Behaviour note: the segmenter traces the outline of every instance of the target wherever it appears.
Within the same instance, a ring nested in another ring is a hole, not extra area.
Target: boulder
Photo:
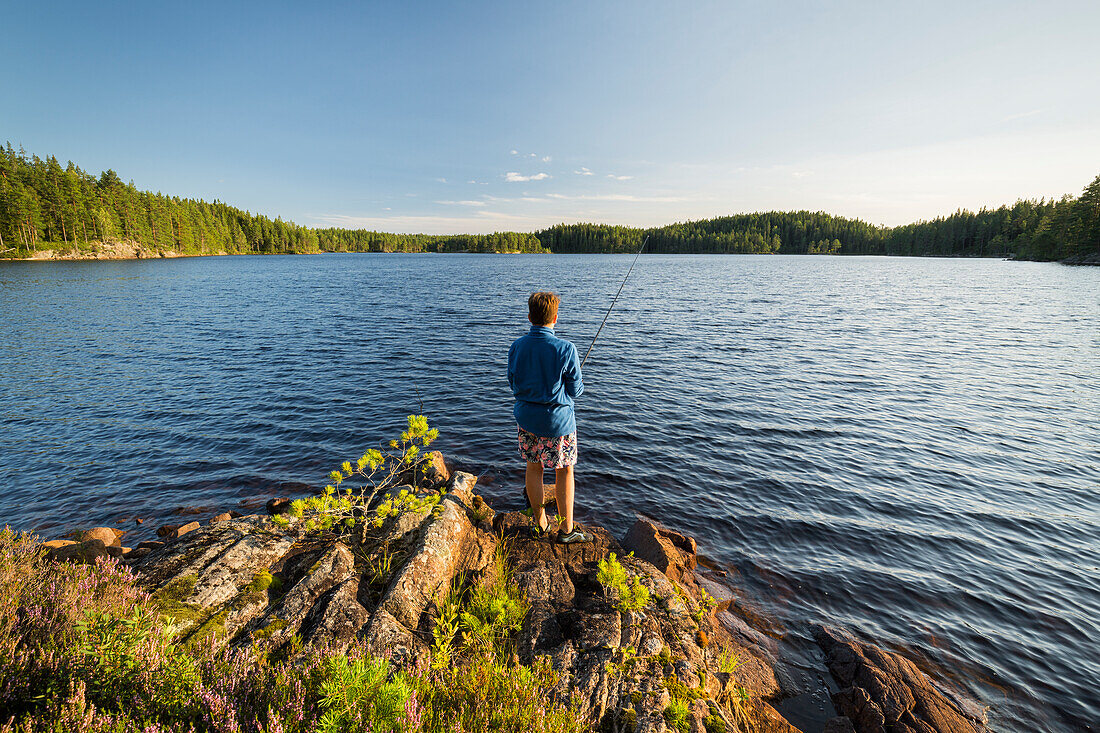
[[[139,542],[136,549],[146,549],[152,551],[159,549],[165,546],[166,543],[162,541],[153,541],[145,541]]]
[[[214,524],[220,522],[225,522],[230,520],[233,518],[231,513],[227,512],[226,513],[222,513],[212,518],[209,523]]]
[[[575,587],[564,564],[556,557],[551,557],[542,562],[528,562],[517,566],[512,576],[520,589],[531,602],[548,602],[559,609],[572,605],[576,592]]]
[[[414,466],[399,473],[395,478],[395,484],[407,484],[418,487],[441,487],[450,480],[452,474],[447,466],[442,453],[438,451],[431,451],[418,460]],[[476,480],[471,474],[471,479]]]
[[[167,596],[174,607],[187,612],[179,615],[177,627],[185,636],[211,616],[222,615],[225,638],[263,612],[267,604],[266,596],[250,591],[258,573],[269,568],[284,555],[294,543],[294,537],[269,531],[270,521],[258,516],[252,516],[195,529],[156,552],[137,560],[133,567],[141,575],[142,583],[159,596]]]
[[[60,540],[53,540],[42,543],[42,547],[50,550],[57,548],[69,546],[77,544],[74,540],[62,539]]]
[[[817,626],[813,631],[815,640],[824,653],[828,669],[841,689],[832,697],[837,710],[852,721],[857,733],[877,733],[887,730],[899,733],[976,733],[984,729],[984,722],[968,716],[936,687],[912,662],[899,655],[865,644],[835,630]]]
[[[99,540],[103,542],[105,546],[121,546],[120,540],[122,533],[112,528],[106,527],[99,527],[80,532],[77,539],[82,542],[93,540]]]
[[[180,525],[176,524],[166,524],[158,528],[156,532],[159,537],[165,538],[167,537],[178,529],[179,529]]]
[[[49,550],[47,556],[53,560],[80,563],[93,563],[98,559],[108,557],[108,547],[101,539],[92,539],[83,542],[55,547]]]
[[[428,645],[385,610],[380,608],[375,611],[363,633],[366,649],[370,654],[388,659],[399,669],[406,669],[426,661],[430,656]]]
[[[674,581],[682,580],[685,570],[693,569],[696,565],[696,557],[693,550],[684,549],[695,547],[694,540],[678,533],[672,533],[640,518],[633,525],[624,539],[622,545],[626,550],[634,552],[635,556],[652,564]]]
[[[431,451],[428,455],[426,461],[427,471],[424,478],[432,483],[438,485],[446,483],[450,478],[450,472],[445,462],[443,454],[439,451]]]
[[[360,577],[353,576],[346,579],[329,592],[316,607],[316,611],[306,623],[302,633],[303,645],[307,647],[320,647],[342,649],[350,646],[371,617],[370,611],[359,600]]]
[[[343,544],[337,543],[327,550],[285,593],[282,597],[258,622],[258,626],[272,629],[266,636],[272,646],[278,646],[298,632],[320,598],[335,586],[342,583],[350,577],[354,569],[354,558],[350,550]],[[276,619],[278,624],[272,625]]]
[[[469,519],[469,507],[474,476],[459,472],[456,476],[451,489],[442,499],[443,510],[438,517],[428,524],[412,555],[396,573],[378,607],[410,629],[417,629],[421,615],[429,603],[441,601],[456,574],[463,571],[481,571],[491,562],[494,545],[491,536],[476,529]]]
[[[191,522],[184,525],[180,526],[169,532],[164,536],[169,540],[177,540],[184,535],[195,530],[199,529],[201,525],[197,522]]]
[[[289,509],[291,501],[289,498],[283,497],[269,499],[264,505],[269,515],[285,514]]]

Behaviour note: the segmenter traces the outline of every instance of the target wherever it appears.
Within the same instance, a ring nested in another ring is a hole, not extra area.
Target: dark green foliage
[[[352,252],[634,252],[648,235],[647,251],[654,253],[750,253],[1004,257],[1049,260],[1100,253],[1100,175],[1076,199],[1068,195],[1059,200],[1020,200],[1013,205],[973,212],[960,210],[949,216],[891,228],[820,212],[757,212],[645,229],[595,224],[557,225],[533,234],[500,231],[489,235],[414,235],[331,228],[314,229],[244,211],[216,201],[212,203],[140,191],[109,169],[96,178],[70,163],[63,169],[55,157],[39,159],[9,145],[0,149],[0,257],[21,257],[42,248],[85,249],[95,242],[133,241],[154,252],[173,251],[182,254]]]
[[[634,252],[648,235],[647,253],[748,253],[998,257],[1040,260],[1054,260],[1076,255],[1100,253],[1100,176],[1076,199],[1068,195],[1059,200],[1020,200],[1013,205],[973,212],[960,210],[950,216],[891,228],[875,226],[857,219],[848,219],[821,212],[767,212],[736,215],[649,229],[591,224],[559,225],[536,233],[544,246],[555,252]]]
[[[337,733],[350,730],[400,730],[407,703],[413,692],[400,675],[392,675],[388,662],[379,658],[362,657],[351,660],[344,656],[333,656],[324,661],[325,678],[320,687],[324,712],[317,724],[318,733]]]
[[[133,183],[125,184],[113,170],[106,171],[96,178],[70,163],[64,170],[53,156],[44,160],[13,149],[0,147],[0,256],[24,256],[41,248],[87,249],[90,242],[131,241],[157,252],[172,251],[182,254],[243,253],[377,252],[543,252],[536,235],[511,232],[458,236],[405,235],[342,229],[315,229],[241,210],[217,201],[212,203],[137,190]]]

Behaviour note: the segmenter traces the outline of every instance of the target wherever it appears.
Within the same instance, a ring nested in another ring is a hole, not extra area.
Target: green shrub
[[[727,727],[723,719],[711,712],[703,721],[704,728],[707,733],[727,733]]]
[[[663,713],[669,727],[681,733],[689,733],[690,727],[690,710],[686,701],[676,698],[672,698]]]
[[[326,532],[334,529],[352,529],[364,520],[370,528],[381,528],[386,520],[404,512],[436,508],[442,495],[431,490],[423,494],[405,489],[386,495],[373,511],[373,515],[360,519],[365,509],[372,506],[376,497],[396,487],[421,461],[421,451],[438,438],[438,429],[430,428],[424,415],[408,415],[407,426],[398,440],[392,440],[376,449],[368,449],[356,462],[345,461],[327,476],[329,482],[319,495],[291,502],[289,515],[302,520],[301,529],[306,534]],[[352,478],[365,482],[356,489],[342,486]],[[289,526],[289,520],[275,520],[279,527]],[[427,464],[420,467],[422,473],[428,470]]]
[[[481,648],[489,652],[503,653],[505,643],[512,634],[520,629],[529,609],[529,605],[523,595],[515,585],[507,562],[505,545],[501,544],[496,549],[493,568],[487,574],[491,580],[478,585],[471,590],[464,610],[460,616],[463,638],[466,645]]]
[[[402,731],[407,705],[413,692],[402,675],[392,675],[387,661],[368,657],[350,660],[345,656],[335,656],[327,659],[323,667],[324,677],[319,687],[322,696],[321,705],[324,712],[317,724],[318,733],[340,733],[353,730]]]
[[[611,596],[614,607],[620,611],[637,611],[646,607],[650,599],[650,592],[640,581],[636,575],[628,579],[626,572],[614,553],[610,553],[607,559],[599,561],[597,571],[597,580],[603,587],[606,593]]]
[[[558,680],[547,658],[539,658],[530,666],[503,663],[490,656],[480,655],[467,658],[446,669],[426,670],[419,668],[410,673],[409,680],[415,690],[418,703],[423,706],[421,728],[426,733],[449,733],[457,729],[465,732],[502,731],[513,733],[578,733],[589,730],[575,711],[555,699],[554,690]]]

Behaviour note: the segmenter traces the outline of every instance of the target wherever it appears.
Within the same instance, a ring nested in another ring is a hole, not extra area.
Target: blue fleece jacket
[[[551,327],[532,326],[528,334],[514,341],[509,351],[508,377],[516,402],[513,412],[518,425],[525,430],[541,437],[557,437],[567,435],[576,430],[574,399],[582,393],[583,387],[577,348],[571,342],[558,338]]]

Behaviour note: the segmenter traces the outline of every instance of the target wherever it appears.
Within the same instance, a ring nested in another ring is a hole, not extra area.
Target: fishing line
[[[649,238],[647,234],[621,284],[590,345],[581,363],[582,369],[611,312],[621,292]]]

